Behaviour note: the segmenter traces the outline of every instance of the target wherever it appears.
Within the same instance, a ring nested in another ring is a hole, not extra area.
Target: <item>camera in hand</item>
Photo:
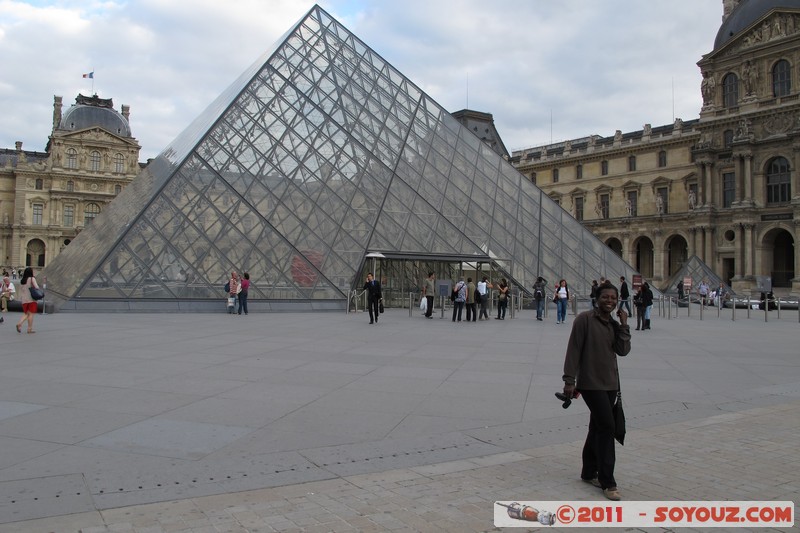
[[[566,395],[562,392],[556,392],[555,395],[558,399],[562,401],[562,408],[566,409],[570,406],[572,402],[572,398]]]

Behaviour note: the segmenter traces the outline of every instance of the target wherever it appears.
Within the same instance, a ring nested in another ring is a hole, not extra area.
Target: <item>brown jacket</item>
[[[574,320],[565,358],[563,381],[567,384],[574,384],[578,390],[598,390],[615,391],[619,389],[616,355],[625,356],[630,352],[631,343],[630,326],[622,326],[612,319],[608,321],[603,320],[598,310],[594,309],[580,314]]]

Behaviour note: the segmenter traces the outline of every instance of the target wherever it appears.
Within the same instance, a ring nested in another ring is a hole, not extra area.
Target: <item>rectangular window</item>
[[[575,216],[576,220],[581,221],[584,219],[584,197],[577,197],[574,199],[575,203]]]
[[[600,204],[601,218],[608,219],[610,215],[609,208],[609,194],[600,194]]]
[[[657,207],[658,205],[658,198],[660,195],[661,201],[661,214],[665,214],[669,213],[669,195],[667,187],[662,187],[657,189]]]
[[[33,212],[32,225],[42,225],[43,221],[43,204],[33,204],[32,208]]]
[[[658,166],[663,168],[667,166],[667,152],[663,150],[659,152],[658,157]]]
[[[582,179],[583,175],[583,166],[579,164],[579,165],[576,166],[576,179]]]
[[[637,191],[627,191],[627,198],[626,207],[629,216],[636,217],[638,208],[638,195]]]
[[[722,204],[724,208],[730,208],[735,200],[735,172],[726,172],[722,174]]]
[[[552,172],[552,179],[553,183],[558,183],[559,179],[559,169],[553,169]]]
[[[74,223],[74,205],[65,205],[63,213],[63,227],[72,227]]]
[[[100,170],[101,156],[99,152],[93,151],[90,155],[89,160],[90,158],[90,170],[96,172]]]
[[[628,161],[628,170],[632,172],[637,170],[636,169],[636,157],[634,156],[629,156]]]
[[[601,163],[601,175],[606,176],[604,175],[608,175],[609,171],[609,167],[608,162],[607,160],[603,160]]]

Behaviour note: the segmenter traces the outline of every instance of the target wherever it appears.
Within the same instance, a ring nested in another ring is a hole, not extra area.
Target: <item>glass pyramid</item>
[[[49,296],[57,296],[57,307],[81,309],[198,309],[204,301],[219,306],[223,285],[232,270],[249,271],[254,281],[248,299],[303,304],[310,308],[345,308],[349,290],[364,283],[358,277],[369,252],[395,253],[410,257],[491,261],[496,272],[528,292],[539,274],[552,282],[565,277],[574,291],[588,295],[591,279],[634,274],[631,267],[402,74],[317,5],[236,81],[140,174],[128,188],[47,267]]]
[[[691,278],[691,292],[693,295],[697,293],[697,289],[701,282],[705,280],[712,290],[715,290],[722,284],[728,294],[735,296],[735,292],[704,262],[697,256],[693,254],[686,262],[686,263],[667,280],[663,284],[661,290],[665,296],[678,297],[678,282],[683,281],[686,277]]]

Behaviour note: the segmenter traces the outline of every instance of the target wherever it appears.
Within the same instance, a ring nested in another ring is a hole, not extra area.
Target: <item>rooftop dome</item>
[[[123,137],[131,137],[130,125],[126,118],[113,109],[113,101],[109,99],[101,99],[96,96],[90,97],[79,95],[76,99],[76,104],[72,105],[63,115],[59,124],[59,129],[63,130],[74,131],[97,127],[101,128],[115,135]]]
[[[773,9],[782,8],[800,9],[800,0],[743,0],[730,14],[721,26],[715,39],[714,50],[718,50],[726,44],[735,36],[750,26]]]

